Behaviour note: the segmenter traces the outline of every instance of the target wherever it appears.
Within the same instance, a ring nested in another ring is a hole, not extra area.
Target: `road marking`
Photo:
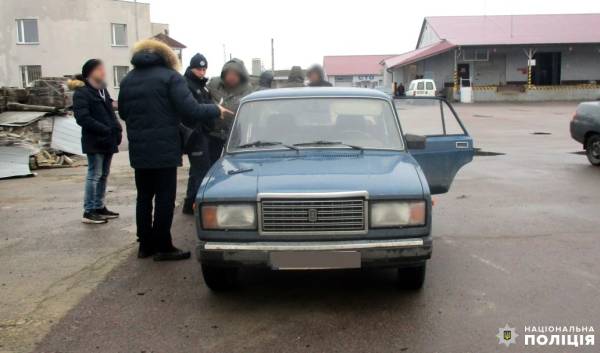
[[[471,257],[493,268],[506,274],[510,274],[510,272],[508,270],[501,266],[497,264],[496,264],[489,260],[481,257],[477,255],[473,254],[471,254]]]

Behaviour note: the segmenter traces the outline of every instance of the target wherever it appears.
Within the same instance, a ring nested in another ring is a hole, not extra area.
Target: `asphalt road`
[[[0,321],[0,352],[27,352],[37,342],[36,352],[441,352],[599,352],[597,334],[595,347],[524,347],[523,326],[600,326],[600,168],[591,167],[583,155],[573,153],[582,149],[568,135],[568,123],[576,104],[570,103],[462,105],[456,107],[480,149],[505,155],[478,157],[460,172],[450,192],[435,198],[434,217],[434,251],[422,292],[408,292],[394,288],[394,271],[273,272],[252,270],[242,273],[242,288],[236,292],[214,295],[203,285],[198,262],[162,263],[136,259],[132,222],[134,195],[131,174],[123,160],[116,165],[108,199],[124,216],[103,228],[87,228],[78,223],[81,192],[67,191],[82,182],[84,168],[42,172],[37,178],[0,181],[0,205],[3,215],[0,243],[0,266],[11,273],[0,272],[0,316],[11,318]],[[192,220],[178,213],[173,230],[177,244],[193,249],[195,242]],[[517,329],[517,347],[499,345],[495,334],[507,324]]]

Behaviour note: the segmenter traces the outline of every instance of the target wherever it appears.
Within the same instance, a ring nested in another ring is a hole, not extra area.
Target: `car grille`
[[[338,232],[349,233],[366,231],[366,211],[365,200],[361,198],[354,198],[350,199],[314,199],[306,200],[302,199],[292,200],[288,199],[284,200],[261,200],[261,213],[262,217],[261,224],[263,233],[297,233],[320,232]]]

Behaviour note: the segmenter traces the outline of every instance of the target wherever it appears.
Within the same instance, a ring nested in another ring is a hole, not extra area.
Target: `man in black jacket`
[[[106,74],[103,63],[97,59],[90,59],[82,66],[82,74],[75,79],[68,82],[69,88],[74,89],[73,104],[74,115],[77,122],[82,128],[82,151],[87,155],[88,163],[88,168],[85,187],[83,223],[94,224],[106,223],[109,218],[117,218],[119,214],[108,210],[104,203],[107,180],[110,170],[110,166],[113,154],[118,152],[118,147],[122,137],[122,129],[114,113],[113,102],[106,88],[105,80]]]
[[[325,75],[323,67],[319,64],[315,64],[308,69],[306,74],[309,82],[308,85],[310,87],[331,87],[332,85],[331,83],[325,80]]]
[[[204,122],[198,122],[194,125],[186,126],[192,130],[185,147],[185,153],[187,153],[190,165],[186,196],[182,210],[183,214],[194,214],[193,205],[199,187],[204,177],[210,168],[211,164],[209,153],[208,138],[207,133],[211,128],[211,124]],[[201,104],[208,104],[212,103],[211,95],[206,86],[208,79],[205,77],[207,68],[207,60],[202,54],[198,53],[193,56],[187,69],[184,75],[189,88],[197,102]]]
[[[136,219],[138,239],[140,243],[138,258],[153,256],[155,261],[180,260],[190,258],[190,252],[180,250],[173,246],[170,230],[172,223],[176,192],[177,168],[182,162],[182,142],[179,125],[183,122],[192,127],[196,122],[215,120],[228,111],[214,104],[198,104],[191,93],[183,76],[178,73],[179,61],[175,53],[165,43],[150,39],[136,43],[131,62],[134,67],[122,81],[120,85],[119,102],[120,117],[126,122],[129,144],[130,165],[135,169],[135,179],[137,191]],[[153,216],[153,199],[155,207]]]

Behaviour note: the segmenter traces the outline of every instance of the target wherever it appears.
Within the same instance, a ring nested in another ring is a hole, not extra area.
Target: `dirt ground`
[[[0,352],[373,352],[567,352],[598,352],[596,347],[524,347],[523,336],[517,338],[517,347],[505,348],[494,335],[508,323],[521,334],[525,325],[585,325],[600,329],[600,187],[600,169],[589,165],[578,144],[569,137],[568,125],[576,103],[543,103],[537,104],[483,104],[455,106],[479,149],[501,155],[480,156],[460,171],[449,193],[435,197],[433,236],[434,250],[424,289],[416,294],[395,289],[393,271],[352,271],[277,273],[253,270],[242,273],[243,288],[233,293],[214,295],[204,286],[197,262],[161,263],[135,259],[134,183],[125,152],[116,156],[109,182],[108,204],[122,215],[103,227],[80,224],[85,168],[41,170],[36,177],[0,181]],[[193,249],[195,242],[193,220],[177,212],[173,228],[176,244]],[[183,198],[186,169],[179,169],[178,202]]]

